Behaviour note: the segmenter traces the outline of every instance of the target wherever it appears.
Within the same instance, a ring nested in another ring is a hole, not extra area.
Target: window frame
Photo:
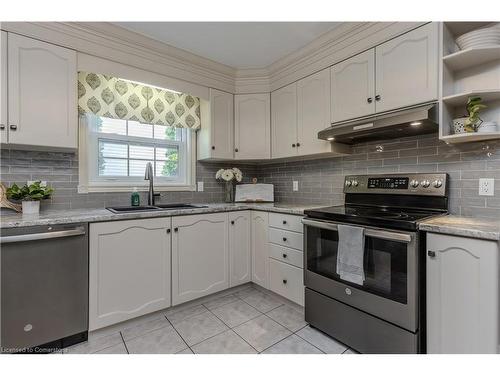
[[[106,177],[98,175],[98,148],[100,139],[129,144],[159,146],[168,147],[169,145],[179,147],[179,178],[155,176],[154,185],[156,191],[195,191],[196,151],[196,133],[190,129],[185,129],[186,141],[163,140],[155,138],[147,138],[109,133],[96,133],[91,130],[93,125],[93,115],[82,115],[79,122],[79,182],[78,193],[101,192],[130,192],[135,186],[141,191],[146,191],[150,183],[140,176],[122,177]]]

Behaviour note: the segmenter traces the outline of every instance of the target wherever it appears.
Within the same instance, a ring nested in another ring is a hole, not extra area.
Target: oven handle
[[[30,241],[42,240],[59,238],[66,237],[79,236],[85,234],[85,229],[82,227],[78,227],[73,229],[61,231],[47,232],[28,234],[0,237],[0,243],[4,244],[9,243],[14,243]]]
[[[365,235],[371,237],[388,240],[400,242],[409,243],[412,241],[412,237],[408,234],[379,230],[365,228]],[[313,220],[302,218],[302,224],[322,229],[338,231],[338,225],[334,223],[326,222],[317,220]]]

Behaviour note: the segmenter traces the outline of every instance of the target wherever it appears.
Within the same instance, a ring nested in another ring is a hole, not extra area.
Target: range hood
[[[323,130],[318,133],[318,138],[339,143],[349,144],[349,145],[367,141],[382,140],[438,132],[438,112],[436,103],[427,104],[383,113],[358,119],[334,123],[330,127]]]

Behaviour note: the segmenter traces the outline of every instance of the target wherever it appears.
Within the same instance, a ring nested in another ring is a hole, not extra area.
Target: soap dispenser
[[[139,206],[140,204],[140,196],[136,187],[134,187],[133,192],[131,196],[131,205],[134,206]]]

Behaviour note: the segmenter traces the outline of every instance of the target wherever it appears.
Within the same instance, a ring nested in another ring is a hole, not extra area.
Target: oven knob
[[[428,188],[430,185],[430,181],[426,180],[422,180],[424,181],[421,181],[421,186],[425,188]]]
[[[353,187],[357,187],[358,185],[358,181],[357,180],[353,180],[352,183],[352,185]]]
[[[419,181],[415,180],[413,180],[410,182],[410,186],[413,188],[415,188],[419,186]]]
[[[345,183],[345,185],[346,187],[350,187],[351,185],[351,181],[350,180],[346,180]]]
[[[442,181],[440,180],[436,180],[433,182],[433,186],[436,188],[440,188],[442,185]]]

